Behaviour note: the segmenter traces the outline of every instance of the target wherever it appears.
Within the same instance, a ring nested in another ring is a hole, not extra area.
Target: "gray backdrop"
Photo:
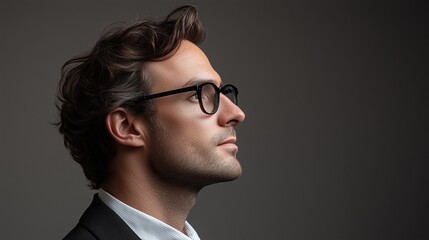
[[[239,155],[245,172],[238,181],[210,186],[202,191],[189,219],[204,240],[246,239],[429,239],[428,162],[429,154],[428,119],[429,61],[428,20],[429,10],[427,1],[337,1],[295,0],[273,1],[142,1],[78,1],[54,2],[30,1],[0,1],[1,53],[0,57],[1,105],[0,183],[1,191],[0,217],[1,239],[60,239],[73,227],[92,197],[80,168],[69,156],[56,129],[49,124],[57,119],[54,100],[61,65],[69,58],[92,47],[102,31],[109,24],[147,16],[163,16],[181,3],[194,3],[199,9],[201,18],[207,30],[207,40],[201,45],[224,80],[240,87],[240,103],[247,116],[245,123],[238,128],[240,150]]]

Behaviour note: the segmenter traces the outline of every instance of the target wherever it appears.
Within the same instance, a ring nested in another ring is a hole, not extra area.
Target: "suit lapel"
[[[116,240],[120,239],[135,240],[141,240],[117,214],[101,201],[97,194],[95,194],[92,203],[84,213],[80,219],[80,223],[99,239],[104,240]]]

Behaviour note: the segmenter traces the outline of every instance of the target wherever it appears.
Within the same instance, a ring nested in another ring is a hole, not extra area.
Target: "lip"
[[[230,138],[228,139],[227,139],[218,144],[218,146],[227,145],[236,145],[236,143],[237,139],[235,138]]]

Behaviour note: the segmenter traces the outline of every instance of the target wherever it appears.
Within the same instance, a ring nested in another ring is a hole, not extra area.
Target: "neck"
[[[130,206],[158,219],[184,233],[185,233],[185,222],[190,211],[194,205],[198,191],[193,189],[175,184],[174,182],[164,181],[157,177],[150,171],[144,171],[140,168],[134,167],[122,169],[125,166],[115,166],[115,174],[101,187],[121,201]]]

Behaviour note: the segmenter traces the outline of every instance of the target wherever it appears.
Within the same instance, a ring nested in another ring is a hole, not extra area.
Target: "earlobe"
[[[118,143],[122,145],[130,146],[135,147],[140,147],[144,146],[145,140],[145,134],[137,124],[139,124],[136,117],[132,115],[129,111],[123,108],[119,108],[107,114],[106,119],[106,126],[108,131],[114,140]]]

